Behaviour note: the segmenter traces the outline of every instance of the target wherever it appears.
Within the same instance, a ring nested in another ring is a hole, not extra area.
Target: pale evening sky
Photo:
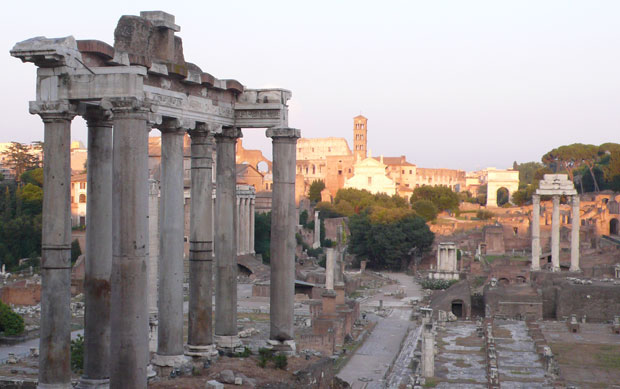
[[[29,142],[43,138],[42,120],[28,113],[28,101],[35,98],[35,67],[10,57],[8,52],[16,42],[36,36],[58,37],[72,35],[77,39],[99,39],[113,45],[113,31],[121,14],[138,15],[141,10],[163,10],[176,16],[176,23],[181,26],[185,58],[217,78],[235,78],[249,88],[280,87],[292,90],[289,126],[301,129],[303,137],[345,137],[352,147],[352,118],[360,113],[369,118],[369,147],[374,155],[402,156],[421,167],[441,167],[471,170],[492,166],[506,169],[514,162],[538,161],[543,153],[561,144],[620,142],[620,2],[615,0],[501,1],[268,1],[90,1],[12,1],[0,30],[2,81],[0,142],[12,141]],[[260,148],[270,155],[270,144],[261,130],[245,130],[246,146]],[[86,132],[83,120],[74,120],[73,138],[86,142]]]

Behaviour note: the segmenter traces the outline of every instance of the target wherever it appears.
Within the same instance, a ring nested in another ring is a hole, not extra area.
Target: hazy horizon
[[[487,167],[510,168],[513,162],[539,161],[542,154],[562,144],[620,142],[620,51],[616,48],[620,37],[620,2],[610,1],[515,1],[365,2],[316,2],[303,4],[280,1],[173,4],[156,0],[132,3],[111,1],[94,10],[77,1],[13,3],[10,16],[1,27],[5,55],[1,57],[5,90],[0,98],[5,116],[0,141],[30,142],[44,138],[41,119],[28,113],[28,101],[35,99],[35,67],[11,57],[8,52],[15,43],[36,36],[58,37],[72,35],[77,39],[98,39],[113,45],[113,31],[121,14],[139,15],[139,11],[160,9],[175,15],[183,42],[185,58],[218,78],[233,78],[250,88],[281,87],[292,91],[289,126],[301,129],[304,138],[343,137],[352,146],[353,117],[361,113],[368,118],[368,146],[374,156],[404,156],[419,167],[476,170]],[[244,147],[261,149],[269,157],[272,149],[262,130],[244,130]],[[76,117],[71,137],[86,144],[85,123]]]

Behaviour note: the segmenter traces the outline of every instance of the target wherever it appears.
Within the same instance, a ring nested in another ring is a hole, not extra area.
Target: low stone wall
[[[29,306],[38,304],[41,300],[41,284],[33,283],[29,283],[25,281],[19,281],[0,289],[0,300],[6,304],[19,305],[27,305]]]
[[[295,383],[294,387],[299,388],[326,389],[332,389],[348,388],[351,386],[337,378],[333,366],[333,362],[331,358],[322,358],[321,360],[295,373]]]

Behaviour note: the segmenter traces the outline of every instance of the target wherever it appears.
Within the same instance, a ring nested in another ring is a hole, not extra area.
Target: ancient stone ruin
[[[235,174],[235,144],[243,128],[267,128],[266,135],[273,139],[273,181],[271,255],[271,343],[291,346],[293,335],[295,216],[295,145],[301,131],[289,128],[287,103],[292,93],[283,89],[248,89],[236,80],[218,79],[184,58],[182,43],[174,16],[160,11],[148,11],[136,16],[122,16],[115,30],[113,47],[102,41],[36,37],[16,44],[10,55],[37,66],[37,100],[30,102],[30,113],[39,115],[44,123],[44,182],[41,319],[39,371],[39,387],[70,388],[70,237],[70,140],[72,119],[80,114],[88,124],[88,213],[85,282],[85,358],[82,388],[108,384],[115,388],[145,388],[147,384],[149,313],[149,303],[157,300],[158,322],[157,353],[152,363],[163,368],[184,362],[186,349],[191,356],[211,353],[214,347],[233,347],[239,343],[236,324],[237,274],[236,253],[251,251],[254,242],[238,241],[236,217],[253,217],[251,200],[237,204]],[[159,289],[150,288],[149,264],[149,191],[147,153],[149,129],[157,128],[162,132],[160,236],[161,245],[158,266]],[[183,133],[191,135],[191,225],[190,229],[189,332],[187,349],[183,343]],[[217,149],[215,221],[211,220],[212,208],[212,135]],[[211,328],[213,288],[216,297],[215,328]],[[217,279],[212,286],[213,260]],[[148,295],[158,289],[158,297]]]

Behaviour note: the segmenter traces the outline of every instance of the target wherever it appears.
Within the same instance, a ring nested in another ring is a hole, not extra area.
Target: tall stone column
[[[120,100],[114,102],[113,165],[113,246],[111,305],[110,316],[111,330],[110,355],[111,355],[110,380],[110,388],[147,388],[148,340],[147,258],[148,250],[148,130],[146,122],[149,112],[134,100]]]
[[[570,271],[575,272],[580,272],[580,267],[579,263],[580,257],[580,201],[579,195],[572,195],[572,220],[571,243],[571,262]]]
[[[249,251],[251,255],[255,255],[255,200],[253,197],[250,202],[250,227],[249,242],[250,240],[249,247]]]
[[[244,200],[244,211],[243,213],[244,217],[243,221],[244,227],[243,231],[244,235],[243,240],[243,246],[244,254],[249,254],[249,236],[250,230],[249,226],[250,222],[250,198],[246,197]]]
[[[297,223],[296,216],[295,197],[296,144],[300,134],[300,130],[291,128],[274,128],[266,130],[266,135],[272,138],[273,148],[273,185],[271,235],[271,270],[270,293],[270,340],[282,342],[289,342],[294,340],[294,290],[295,268],[295,227]]]
[[[84,295],[85,300],[84,333],[84,374],[80,382],[80,388],[97,387],[109,384],[110,354],[109,344],[110,340],[110,306],[111,288],[110,281],[112,265],[112,128],[111,111],[93,107],[86,110],[85,116],[88,127],[87,206]]]
[[[195,130],[190,131],[191,141],[191,192],[190,229],[189,276],[188,355],[197,356],[204,356],[209,354],[213,351],[212,320],[212,263],[213,259],[212,182],[212,144],[208,126],[204,124],[198,124]]]
[[[235,127],[223,127],[221,133],[215,134],[217,152],[216,157],[216,203],[215,212],[216,226],[215,233],[216,267],[216,290],[215,335],[214,339],[218,347],[227,348],[237,347],[240,343],[237,333],[237,263],[236,259],[237,249],[237,211],[235,149],[236,139],[242,136],[241,130]]]
[[[560,196],[558,195],[552,195],[552,202],[553,206],[552,215],[551,247],[552,257],[552,271],[560,271],[560,265],[559,261],[560,251],[560,208],[559,204]]]
[[[236,205],[235,212],[236,216],[235,220],[236,242],[236,254],[240,256],[240,244],[241,238],[240,240],[241,235],[240,220],[241,220],[240,216],[240,212],[241,200],[238,194],[236,192]]]
[[[161,158],[161,206],[160,229],[160,252],[158,268],[159,281],[158,296],[158,342],[157,353],[153,360],[153,365],[174,367],[182,364],[185,360],[183,345],[183,266],[184,244],[184,203],[183,164],[183,139],[185,131],[178,119],[165,119],[159,128],[162,135]]]
[[[157,306],[158,296],[158,272],[159,250],[159,182],[153,179],[149,179],[149,231],[148,274],[148,298],[149,320],[149,352],[157,352],[157,337],[158,325],[157,316],[158,310]]]
[[[315,211],[314,216],[314,237],[313,248],[317,248],[321,247],[320,238],[320,226],[319,211]]]
[[[540,271],[540,195],[532,195],[532,201],[533,205],[532,212],[531,235],[532,243],[531,270],[534,271]]]
[[[76,113],[72,106],[65,102],[46,103],[44,107],[32,102],[30,108],[31,114],[39,114],[44,123],[44,153],[43,166],[44,182],[43,187],[41,276],[42,280],[41,301],[40,346],[38,383],[40,388],[71,388],[70,351],[71,314],[70,309],[70,277],[71,269],[70,256],[71,234],[70,201],[70,134],[71,122]]]

